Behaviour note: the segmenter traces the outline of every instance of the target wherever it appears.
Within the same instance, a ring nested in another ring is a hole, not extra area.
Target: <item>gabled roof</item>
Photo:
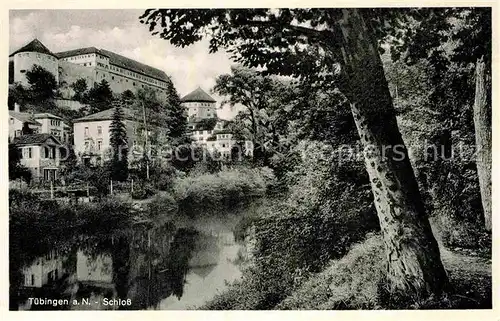
[[[108,56],[110,60],[110,64],[111,64],[143,74],[167,82],[171,80],[164,71],[158,69],[126,57],[107,50],[101,49],[101,52],[103,52]]]
[[[69,57],[86,54],[97,53],[104,56],[108,56],[96,47],[86,47],[84,48],[80,48],[56,53],[56,54],[60,59],[63,58]]]
[[[25,52],[37,52],[45,54],[51,55],[57,58],[57,56],[53,53],[44,45],[37,39],[35,37],[35,39],[31,41],[31,42],[17,50],[12,53],[9,57],[13,56],[18,53]]]
[[[170,81],[170,79],[164,71],[163,71],[145,64],[143,64],[132,59],[126,57],[107,50],[101,49],[94,47],[87,47],[85,48],[76,49],[57,53],[55,54],[60,58],[64,58],[86,54],[96,53],[105,56],[109,58],[109,63],[116,66],[136,72],[163,81]]]
[[[193,91],[182,98],[181,99],[182,102],[216,102],[216,100],[214,99],[208,94],[199,87]]]
[[[38,114],[34,114],[34,118],[37,119],[42,119],[46,118],[62,120],[62,118],[58,116],[48,113],[36,113]]]
[[[17,145],[40,145],[44,144],[47,140],[51,139],[55,141],[56,144],[61,145],[62,145],[57,138],[56,138],[52,135],[47,133],[43,133],[41,134],[37,134],[25,135],[19,136],[14,138],[12,142],[13,143]]]
[[[85,116],[74,120],[73,123],[83,122],[96,121],[100,121],[111,120],[113,119],[114,107],[100,112]],[[124,114],[124,119],[129,120],[138,120],[138,117],[132,109],[126,108],[122,108],[123,116]]]
[[[26,123],[37,126],[41,126],[41,124],[34,119],[32,114],[28,113],[19,112],[13,111],[9,111],[9,116],[18,120],[24,123]]]

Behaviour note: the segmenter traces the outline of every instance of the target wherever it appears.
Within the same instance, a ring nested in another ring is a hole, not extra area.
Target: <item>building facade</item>
[[[193,144],[204,147],[211,153],[217,152],[226,158],[230,157],[232,149],[238,143],[231,132],[227,127],[229,121],[219,119],[216,112],[216,100],[214,99],[199,87],[192,92],[181,98],[181,104],[186,108],[188,116],[188,124]],[[253,147],[250,141],[245,141],[241,152],[248,156],[253,155]]]
[[[111,147],[110,133],[111,125],[113,118],[114,108],[109,109],[74,120],[73,125],[74,149],[77,156],[82,162],[95,165],[100,164],[106,159]],[[124,119],[123,121],[125,125],[127,133],[127,144],[130,150],[134,145],[136,140],[137,118],[133,110],[126,108],[122,108]]]
[[[28,168],[32,173],[34,179],[42,179],[46,181],[53,181],[59,179],[59,173],[61,153],[60,148],[64,146],[53,136],[44,132],[43,134],[38,134],[22,135],[13,139],[12,142],[20,151],[20,164]]]
[[[71,88],[72,84],[81,78],[85,79],[89,89],[91,87],[105,79],[110,85],[112,91],[118,94],[127,90],[135,92],[139,89],[149,88],[157,92],[160,96],[164,94],[171,80],[163,71],[107,50],[90,47],[55,53],[52,52],[37,39],[35,39],[9,56],[9,79],[13,82],[17,82],[27,86],[26,72],[30,70],[34,65],[38,65],[53,73],[65,98],[70,99],[74,93]]]
[[[217,118],[216,107],[216,100],[214,99],[199,87],[193,91],[185,96],[181,98],[181,104],[187,111],[189,121],[195,121],[203,119]]]
[[[42,124],[38,122],[38,121],[34,119],[34,115],[29,113],[24,113],[17,111],[9,111],[9,126],[8,124],[9,132],[9,139],[11,142],[14,138],[22,136],[23,132],[23,129],[27,128],[34,134],[41,133]]]

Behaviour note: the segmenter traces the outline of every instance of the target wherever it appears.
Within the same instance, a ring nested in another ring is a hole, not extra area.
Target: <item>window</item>
[[[31,285],[35,285],[35,275],[33,274],[31,274]]]
[[[100,151],[102,147],[102,140],[98,140],[97,143],[97,150],[99,150]]]
[[[14,124],[14,118],[10,118],[10,123],[13,124]]]
[[[14,137],[18,137],[21,136],[21,130],[16,130],[14,134]]]
[[[30,147],[26,148],[23,149],[24,158],[29,159],[33,158],[32,157],[32,148]]]
[[[26,71],[27,70],[23,69],[19,71],[22,73],[26,73]]]
[[[116,79],[114,78],[116,77],[112,76],[112,80]]]
[[[88,136],[89,134],[89,127],[85,127],[84,132],[84,136]]]
[[[44,147],[44,158],[49,159],[54,159],[55,157],[55,148],[53,147]]]
[[[100,137],[102,134],[102,127],[101,126],[97,126],[97,133]]]

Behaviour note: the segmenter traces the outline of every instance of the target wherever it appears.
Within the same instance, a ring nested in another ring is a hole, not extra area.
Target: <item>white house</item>
[[[109,109],[74,120],[73,125],[74,148],[76,156],[83,162],[89,164],[101,164],[104,159],[111,146],[110,135],[110,129],[113,118],[114,108]],[[133,146],[136,138],[137,118],[134,111],[127,108],[122,108],[124,118],[123,121],[125,125],[127,133],[127,142],[129,149]]]
[[[60,163],[60,149],[62,145],[56,137],[46,133],[41,134],[23,135],[13,139],[12,142],[21,152],[21,156],[20,163],[30,169],[35,179],[54,180],[58,179],[58,174]]]

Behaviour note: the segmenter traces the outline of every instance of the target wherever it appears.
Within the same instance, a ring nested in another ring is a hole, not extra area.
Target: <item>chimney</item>
[[[14,111],[16,112],[20,112],[20,106],[17,102],[15,103],[14,104]]]

